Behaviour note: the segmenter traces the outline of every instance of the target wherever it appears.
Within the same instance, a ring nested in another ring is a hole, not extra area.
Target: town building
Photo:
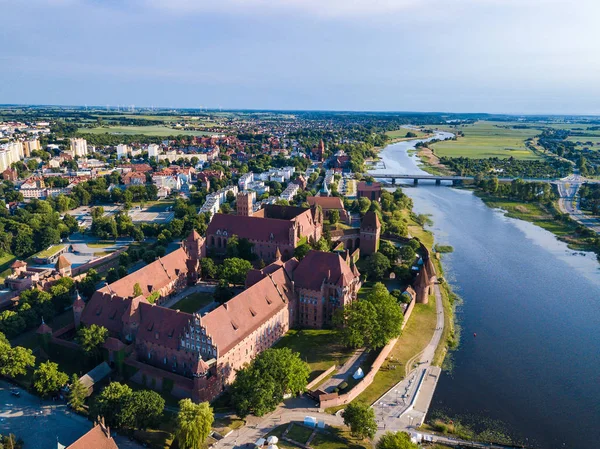
[[[119,144],[116,148],[117,154],[117,159],[127,158],[129,153],[130,153],[130,149],[128,145],[123,144]]]
[[[158,157],[160,148],[159,145],[155,144],[151,144],[149,145],[148,146],[148,157],[151,158],[156,158]]]
[[[358,198],[363,198],[361,197],[367,198],[372,201],[378,201],[380,200],[382,188],[381,183],[362,181],[358,183],[357,190],[357,194]]]
[[[88,154],[88,150],[87,141],[82,138],[70,138],[70,155],[73,157],[84,157]]]
[[[111,435],[109,427],[105,425],[103,418],[100,418],[100,422],[95,423],[93,428],[72,444],[66,447],[65,449],[119,449]],[[59,448],[65,447],[57,442]]]
[[[40,143],[38,139],[34,139],[30,140],[24,140],[23,145],[24,157],[30,157],[32,152],[41,150],[41,148]]]

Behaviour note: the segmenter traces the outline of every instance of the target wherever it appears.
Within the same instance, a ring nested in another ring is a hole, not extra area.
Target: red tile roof
[[[27,265],[27,263],[23,261],[19,260],[16,260],[11,266],[11,268],[17,268],[26,267]]]
[[[285,308],[287,303],[294,298],[291,281],[283,269],[278,269],[229,301],[201,318],[201,323],[217,348],[220,355],[224,354],[242,340],[253,332],[276,313]]]
[[[293,222],[289,220],[224,214],[215,214],[207,229],[206,235],[216,235],[219,229],[221,232],[226,231],[228,236],[236,235],[240,238],[246,238],[250,240],[263,241],[271,241],[275,243],[290,244],[290,231],[293,226]]]
[[[65,449],[119,449],[113,439],[108,433],[108,429],[105,430],[101,425],[97,425],[68,447]]]
[[[379,219],[376,213],[372,211],[368,211],[364,216],[361,222],[361,228],[380,228],[381,226]]]
[[[297,288],[303,288],[311,290],[321,290],[323,281],[340,286],[347,286],[356,277],[351,268],[339,254],[312,250],[308,252],[306,256],[300,262],[293,275],[294,282]]]
[[[67,258],[63,255],[60,255],[57,261],[56,265],[56,269],[62,269],[67,268],[71,266],[71,264]]]
[[[310,206],[316,205],[321,206],[324,210],[337,209],[345,209],[341,198],[337,197],[324,197],[308,196],[307,201]]]
[[[370,183],[368,182],[362,181],[358,183],[357,190],[360,191],[380,191],[381,189],[381,183],[374,182]]]
[[[183,248],[180,248],[162,257],[125,277],[120,279],[99,291],[111,293],[112,292],[121,297],[129,297],[133,296],[134,287],[137,282],[140,286],[144,297],[148,297],[153,292],[159,290],[167,285],[179,276],[182,272],[187,274],[187,256]]]
[[[147,303],[140,303],[139,311],[140,311],[141,320],[136,337],[137,341],[142,341],[157,342],[161,345],[173,349],[178,349],[180,338],[188,324],[194,315]]]

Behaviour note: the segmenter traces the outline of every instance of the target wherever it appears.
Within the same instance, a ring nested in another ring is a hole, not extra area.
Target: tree
[[[329,212],[329,218],[330,224],[334,225],[335,224],[339,222],[340,218],[340,213],[339,211],[334,209]]]
[[[399,253],[403,261],[412,264],[416,256],[416,253],[414,249],[409,245],[407,245],[400,248]]]
[[[359,402],[348,404],[343,413],[344,424],[350,427],[352,435],[358,438],[373,438],[377,430],[377,424],[375,418],[375,412],[369,405]]]
[[[149,427],[157,426],[160,422],[165,406],[165,400],[157,392],[149,390],[142,390],[133,392],[127,403],[126,408],[130,409],[124,414],[127,416],[133,416],[133,423],[136,429],[145,429]]]
[[[334,316],[334,322],[341,327],[341,338],[343,343],[347,346],[353,348],[359,348],[368,345],[372,330],[376,324],[377,315],[373,304],[367,301],[357,301],[347,306],[339,309]]]
[[[232,258],[236,258],[239,257],[239,240],[237,235],[232,235],[228,240],[226,246],[226,257]]]
[[[205,278],[208,278],[213,279],[217,276],[218,272],[218,268],[214,261],[210,258],[206,257],[208,258],[203,258],[200,263],[201,265],[201,270]]]
[[[249,270],[253,268],[250,262],[243,259],[237,258],[229,258],[224,260],[222,265],[220,274],[222,278],[231,284],[243,284],[245,281],[246,275]]]
[[[83,408],[85,400],[87,396],[88,391],[86,387],[79,381],[79,377],[74,373],[71,378],[70,390],[68,396],[68,403],[70,407],[77,411],[81,411]]]
[[[395,261],[398,257],[398,250],[394,244],[386,240],[381,240],[379,248],[379,251],[391,261]]]
[[[59,390],[68,380],[67,374],[58,370],[58,364],[49,361],[43,363],[34,371],[33,380],[33,387],[41,396],[45,397]]]
[[[376,283],[371,291],[366,297],[366,301],[373,305],[376,315],[375,325],[371,328],[369,346],[373,348],[379,348],[384,346],[392,339],[398,337],[401,333],[403,318],[402,310],[395,297],[390,293],[385,285],[381,283]]]
[[[211,431],[211,427],[214,420],[213,410],[206,401],[199,404],[195,404],[189,399],[184,399],[179,402],[179,411],[176,420],[176,424],[175,435],[180,449],[200,449]]]
[[[135,283],[134,285],[133,292],[133,296],[136,297],[141,296],[143,293],[141,287],[139,283]]]
[[[400,432],[387,432],[381,436],[380,440],[377,442],[376,449],[419,449],[418,444],[412,442],[409,433],[398,431]]]
[[[133,410],[129,405],[129,401],[133,393],[130,387],[116,382],[111,382],[96,398],[93,405],[93,412],[92,416],[103,416],[109,426],[124,427],[132,427],[134,418],[132,414]]]
[[[27,372],[27,368],[35,366],[35,357],[30,349],[18,346],[13,348],[6,337],[0,332],[0,375],[14,378],[20,375],[25,375]]]
[[[391,264],[388,258],[381,253],[378,252],[373,254],[367,258],[367,267],[366,272],[368,277],[372,280],[382,280],[390,269],[391,268]]]
[[[306,244],[308,243],[303,243],[295,248],[294,253],[294,258],[295,256],[298,260],[302,260],[311,249],[310,245]]]
[[[307,364],[299,358],[299,354],[288,348],[274,349],[270,348],[260,354],[247,366],[238,371],[236,378],[231,388],[232,401],[238,415],[244,417],[251,413],[257,416],[261,416],[275,409],[278,404],[282,401],[285,394],[300,394],[305,388],[310,370]]]
[[[77,339],[81,345],[85,353],[90,356],[98,357],[100,349],[108,337],[108,330],[104,327],[93,324],[88,327],[81,327],[77,333]]]

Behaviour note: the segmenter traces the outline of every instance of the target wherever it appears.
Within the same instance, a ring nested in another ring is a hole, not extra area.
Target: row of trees
[[[516,179],[509,183],[500,183],[496,177],[479,181],[478,187],[484,191],[498,197],[530,202],[538,202],[542,203],[551,201],[557,197],[549,183],[541,182],[526,182],[520,179]]]

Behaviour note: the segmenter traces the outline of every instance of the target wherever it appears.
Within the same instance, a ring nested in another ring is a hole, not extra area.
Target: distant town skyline
[[[0,38],[0,104],[113,105],[177,108],[304,110],[479,112],[517,114],[600,114],[600,61],[593,57],[600,49],[600,31],[595,23],[600,14],[600,4],[591,0],[582,0],[572,4],[557,0],[352,0],[290,0],[277,2],[266,0],[172,0],[165,2],[154,0],[107,1],[87,0],[30,0],[27,7],[5,0],[0,0],[0,15],[4,18]]]

